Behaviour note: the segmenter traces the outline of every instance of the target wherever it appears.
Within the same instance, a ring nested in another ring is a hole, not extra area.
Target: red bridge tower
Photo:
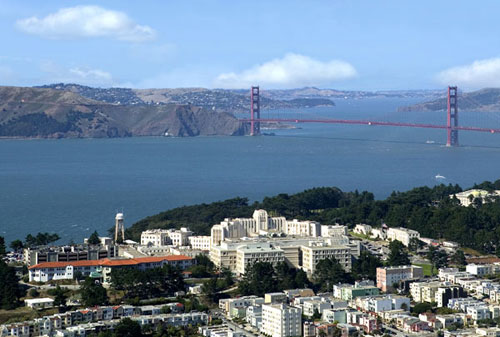
[[[458,129],[455,128],[458,127],[458,109],[457,98],[458,94],[456,86],[448,86],[447,105],[447,147],[454,146],[459,146],[458,135]]]
[[[251,127],[250,134],[251,136],[260,135],[260,103],[259,86],[252,86],[251,89],[251,104],[250,129]]]

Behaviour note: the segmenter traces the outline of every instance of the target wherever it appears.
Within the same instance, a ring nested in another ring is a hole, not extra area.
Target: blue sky
[[[417,1],[252,1],[99,1],[0,1],[0,37],[3,45],[0,51],[0,84],[29,86],[59,82],[72,82],[102,87],[121,86],[140,88],[161,87],[204,87],[245,88],[252,84],[258,84],[265,88],[287,88],[313,85],[324,88],[364,90],[395,89],[433,89],[455,84],[466,90],[488,87],[500,86],[500,19],[500,1]]]

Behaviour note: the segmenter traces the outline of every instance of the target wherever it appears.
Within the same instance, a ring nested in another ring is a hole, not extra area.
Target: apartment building
[[[285,234],[292,235],[311,237],[316,237],[321,236],[321,226],[318,222],[312,221],[300,221],[296,219],[290,221],[286,221],[286,223],[283,231]]]
[[[261,332],[272,337],[283,337],[302,336],[302,310],[299,308],[291,307],[285,304],[272,304],[268,305],[262,305],[262,323]]]
[[[107,258],[113,258],[118,255],[118,250],[116,246],[112,245],[96,246],[90,247],[83,245],[76,245],[72,246],[51,247],[29,248],[24,249],[23,255],[25,264],[31,266],[45,262],[69,262],[76,261],[97,260]]]
[[[414,282],[410,284],[410,293],[412,297],[415,302],[436,302],[438,307],[443,307],[447,306],[450,300],[453,299],[465,297],[465,293],[463,288],[457,285],[453,285],[437,281],[433,281],[429,282]]]
[[[189,245],[190,245],[192,249],[197,250],[209,251],[211,246],[211,237],[209,236],[190,236],[189,238],[188,236]]]
[[[236,311],[233,309],[242,309],[244,313],[247,307],[254,306],[258,306],[264,304],[264,298],[256,296],[243,296],[245,297],[223,299],[219,300],[219,308],[225,311],[226,315],[231,316]]]
[[[423,267],[409,265],[406,266],[380,267],[376,269],[376,275],[377,287],[385,292],[394,290],[394,285],[400,283],[401,281],[423,277]]]
[[[352,257],[350,248],[346,246],[330,246],[323,242],[312,242],[307,246],[301,246],[302,258],[302,269],[309,274],[313,274],[315,272],[317,263],[322,260],[330,258],[335,258],[343,267],[346,271],[350,271],[352,266]]]
[[[236,249],[236,274],[242,275],[246,273],[247,268],[251,265],[258,262],[266,262],[275,265],[285,260],[284,253],[282,249],[276,247],[269,243],[255,243],[251,244],[240,245]]]

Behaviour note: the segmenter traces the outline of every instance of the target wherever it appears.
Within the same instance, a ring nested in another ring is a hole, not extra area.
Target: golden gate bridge
[[[324,118],[316,119],[284,118],[261,118],[260,99],[260,90],[258,86],[251,87],[251,94],[250,119],[246,118],[240,119],[241,122],[250,123],[250,135],[255,136],[261,134],[260,123],[266,122],[289,123],[313,123],[336,124],[365,125],[402,127],[436,129],[442,129],[446,130],[447,136],[446,146],[459,146],[458,131],[470,131],[494,133],[500,133],[500,129],[496,128],[492,128],[465,126],[460,126],[458,122],[458,90],[456,86],[449,86],[447,92],[447,123],[442,125],[436,124],[393,122],[370,120],[325,119]]]

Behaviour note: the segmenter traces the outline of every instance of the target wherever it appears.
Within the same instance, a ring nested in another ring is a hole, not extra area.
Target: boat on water
[[[426,144],[433,144],[436,142],[432,140],[428,140],[427,139]]]
[[[435,176],[435,179],[446,179],[446,177],[442,175],[438,174]]]

